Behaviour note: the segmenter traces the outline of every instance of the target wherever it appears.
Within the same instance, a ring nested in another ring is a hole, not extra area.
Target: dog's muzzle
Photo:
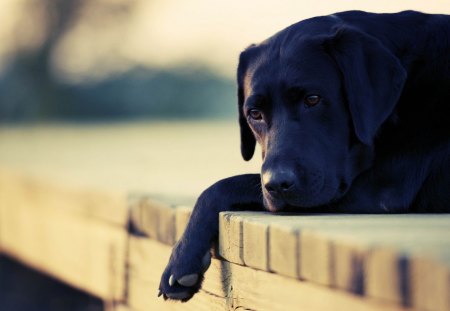
[[[262,180],[265,205],[271,211],[278,211],[282,209],[287,205],[293,206],[310,207],[315,205],[316,198],[320,193],[324,184],[324,178],[322,173],[318,171],[304,172],[296,172],[293,170],[267,170],[262,175]]]

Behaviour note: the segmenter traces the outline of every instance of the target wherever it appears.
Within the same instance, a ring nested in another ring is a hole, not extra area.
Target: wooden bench
[[[190,212],[189,208],[168,205],[143,197],[134,201],[131,208],[132,222],[137,229],[146,236],[130,236],[129,305],[135,310],[176,310],[184,308],[195,310],[210,310],[214,306],[218,309],[285,310],[450,310],[450,215],[277,215],[261,212],[225,212],[220,215],[220,229],[218,251],[220,258],[216,258],[207,274],[203,289],[187,304],[166,303],[149,293],[155,292],[158,287],[161,273],[166,265],[175,238],[184,230]]]

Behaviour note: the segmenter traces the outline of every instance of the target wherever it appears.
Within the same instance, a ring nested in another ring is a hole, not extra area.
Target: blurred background
[[[309,17],[356,9],[378,12],[393,12],[410,9],[433,13],[450,13],[450,2],[446,0],[348,0],[344,1],[322,0],[248,1],[232,0],[0,0],[0,168],[14,168],[24,172],[78,185],[124,191],[136,190],[197,196],[199,192],[218,179],[235,174],[259,171],[260,159],[245,164],[240,157],[235,92],[235,73],[239,52],[252,43],[258,42],[293,23]],[[22,266],[8,258],[0,256],[0,310],[100,310],[103,302],[87,297]]]
[[[286,26],[305,18],[351,9],[385,12],[414,9],[430,12],[450,13],[450,4],[444,0],[414,1],[409,0],[397,1],[382,0],[378,1],[294,1],[220,1],[194,0],[188,1],[156,0],[2,0],[0,14],[0,123],[62,121],[102,121],[124,119],[230,118],[236,116],[234,78],[238,53],[251,43],[260,41]]]

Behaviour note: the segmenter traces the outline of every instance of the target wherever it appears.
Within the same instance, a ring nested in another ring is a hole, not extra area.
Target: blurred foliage
[[[206,69],[186,67],[164,70],[132,66],[118,74],[107,76],[100,80],[88,80],[84,82],[72,83],[59,79],[55,72],[53,58],[55,50],[73,26],[83,22],[83,12],[91,2],[84,0],[24,0],[24,8],[18,20],[25,19],[29,21],[26,25],[34,24],[39,30],[39,42],[28,45],[20,35],[27,32],[19,22],[14,32],[18,35],[15,42],[10,42],[12,48],[7,64],[0,76],[0,122],[16,122],[58,120],[103,120],[123,118],[170,118],[193,117],[228,117],[235,114],[235,88],[233,82],[218,76]],[[129,13],[135,1],[99,1],[96,5],[99,19],[124,23],[131,17]],[[102,28],[94,31],[108,31]]]
[[[205,70],[189,71],[185,72],[181,69],[176,71],[156,71],[142,68],[131,70],[125,73],[98,83],[64,88],[65,92],[72,101],[70,105],[64,104],[59,106],[58,114],[69,118],[92,118],[143,117],[173,118],[186,117],[209,117],[218,116],[225,117],[233,115],[235,108],[234,86],[231,81],[220,78]]]

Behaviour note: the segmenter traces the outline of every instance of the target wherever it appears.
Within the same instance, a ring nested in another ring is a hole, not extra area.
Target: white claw
[[[172,274],[169,279],[169,285],[171,286],[175,285],[175,281],[176,282],[174,277]]]
[[[208,269],[211,263],[211,255],[209,251],[204,255],[204,257],[202,259],[202,264],[203,272],[206,272]]]
[[[189,287],[195,285],[198,280],[198,274],[195,273],[193,274],[186,275],[177,280],[179,284],[183,285],[184,286]]]

